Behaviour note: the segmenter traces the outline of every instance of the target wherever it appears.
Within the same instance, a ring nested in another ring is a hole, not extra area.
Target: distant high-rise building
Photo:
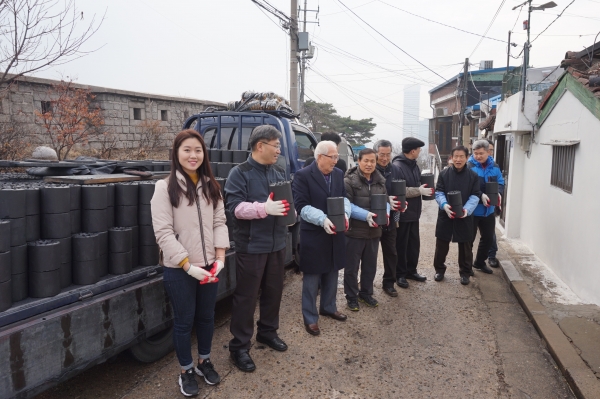
[[[404,92],[403,121],[403,137],[418,137],[423,140],[420,133],[419,124],[420,96],[421,86],[417,84],[414,85],[406,86]]]

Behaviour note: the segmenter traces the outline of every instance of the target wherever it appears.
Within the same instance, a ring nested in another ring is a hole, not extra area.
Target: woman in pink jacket
[[[181,368],[179,383],[182,394],[186,396],[196,396],[199,391],[194,372],[203,377],[208,384],[213,385],[221,381],[210,360],[210,353],[214,327],[214,313],[218,284],[218,274],[224,268],[225,251],[229,246],[229,241],[223,202],[220,189],[211,170],[204,141],[199,132],[189,129],[180,132],[174,139],[170,177],[158,182],[151,203],[153,226],[162,253],[164,285],[174,311],[174,346]],[[198,346],[198,364],[195,368],[191,350],[191,332],[195,324]]]

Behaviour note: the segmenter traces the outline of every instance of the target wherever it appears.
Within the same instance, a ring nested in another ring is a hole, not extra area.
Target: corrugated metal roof
[[[497,74],[501,76],[506,72],[507,68],[503,67],[501,68],[494,68],[482,70],[472,71],[468,73],[471,75],[473,81],[479,81],[483,80],[481,75],[490,75]],[[452,78],[430,90],[429,91],[430,94],[435,91],[455,81],[463,76],[462,72]],[[512,66],[507,69],[510,71],[514,70],[516,67]]]

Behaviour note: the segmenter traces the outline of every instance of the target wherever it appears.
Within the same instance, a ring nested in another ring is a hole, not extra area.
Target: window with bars
[[[572,193],[573,186],[574,166],[575,154],[577,145],[567,145],[565,146],[553,146],[551,178],[551,185],[559,188],[568,193]]]

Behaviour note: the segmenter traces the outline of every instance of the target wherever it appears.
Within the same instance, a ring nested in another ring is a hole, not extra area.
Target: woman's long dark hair
[[[211,169],[208,154],[205,143],[201,135],[197,131],[190,129],[186,129],[177,134],[174,140],[171,159],[171,169],[168,184],[168,190],[170,201],[173,207],[177,208],[183,196],[187,197],[190,207],[194,203],[196,195],[196,186],[188,174],[183,169],[178,158],[178,151],[184,140],[191,138],[197,139],[200,142],[204,156],[202,163],[196,171],[199,181],[202,185],[202,195],[208,203],[213,205],[214,210],[218,202],[222,198],[220,186],[215,179]],[[184,177],[186,182],[187,192],[184,192],[183,188],[178,184],[176,173],[178,170]]]

